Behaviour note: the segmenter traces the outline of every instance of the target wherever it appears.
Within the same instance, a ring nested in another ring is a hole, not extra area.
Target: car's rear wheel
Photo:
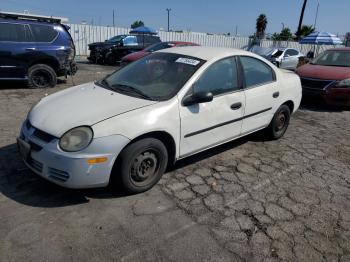
[[[160,179],[166,169],[168,161],[168,154],[167,149],[163,143],[159,140],[154,138],[146,138],[137,141],[129,145],[122,151],[120,156],[117,170],[120,171],[116,174],[118,177],[120,182],[125,190],[131,193],[138,193],[146,191],[153,187]]]
[[[54,87],[57,83],[57,76],[53,68],[47,65],[43,64],[38,64],[31,66],[28,71],[28,86],[31,88],[45,88]]]
[[[270,124],[266,129],[267,135],[272,139],[276,139],[274,140],[281,138],[285,133],[288,127],[290,119],[290,115],[291,113],[289,108],[287,105],[283,105],[279,107],[279,108],[274,115],[274,116]]]

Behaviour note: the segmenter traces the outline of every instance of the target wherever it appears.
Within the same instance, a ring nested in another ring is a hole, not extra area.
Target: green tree
[[[293,34],[291,32],[290,28],[286,27],[282,29],[280,33],[275,33],[272,35],[272,39],[275,41],[287,41],[293,38]]]
[[[131,24],[131,29],[134,29],[141,26],[144,26],[144,22],[140,20],[138,21],[133,22],[132,26]]]
[[[256,21],[256,36],[259,40],[260,39],[264,38],[265,34],[265,31],[268,23],[267,18],[265,14],[260,14]]]
[[[303,25],[300,30],[299,34],[300,38],[302,38],[314,32],[315,32],[315,28],[311,25]],[[297,36],[297,33],[296,34]]]

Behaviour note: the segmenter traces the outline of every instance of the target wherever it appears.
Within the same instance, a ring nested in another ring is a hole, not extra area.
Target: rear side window
[[[27,25],[20,24],[4,23],[0,23],[0,41],[22,42],[26,42],[30,41],[31,35]]]
[[[273,69],[265,63],[255,58],[243,56],[244,57],[240,57],[240,60],[243,68],[246,88],[247,88],[258,85],[262,85],[271,82],[275,81],[275,75]]]
[[[30,25],[31,27],[32,32],[34,36],[34,41],[37,42],[51,42],[55,39],[58,34],[58,33],[53,27],[44,25]]]

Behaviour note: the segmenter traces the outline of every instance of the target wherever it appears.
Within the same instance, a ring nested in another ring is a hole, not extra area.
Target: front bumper
[[[103,187],[108,185],[111,173],[115,160],[122,149],[129,143],[129,139],[120,135],[115,135],[93,139],[90,145],[82,151],[70,153],[62,151],[58,146],[59,139],[55,138],[48,142],[42,140],[35,136],[35,128],[31,126],[29,129],[24,123],[19,140],[22,140],[31,145],[31,149],[28,155],[24,159],[25,164],[34,172],[44,178],[58,185],[69,188],[88,188]],[[107,161],[99,164],[89,164],[87,159],[107,157]]]
[[[334,88],[318,89],[303,87],[303,95],[304,95],[308,97],[314,97],[323,99],[326,103],[330,105],[341,106],[350,106],[350,88]]]

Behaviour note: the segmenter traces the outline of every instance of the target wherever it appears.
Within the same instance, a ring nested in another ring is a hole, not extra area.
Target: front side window
[[[30,33],[27,26],[22,24],[2,23],[0,23],[0,41],[22,42],[26,42],[30,41]]]
[[[262,85],[270,82],[275,81],[275,75],[272,68],[265,63],[264,62],[252,57],[242,56],[240,59],[243,69],[245,80],[245,87],[247,88],[258,85]]]
[[[350,51],[327,51],[323,53],[312,62],[312,64],[327,66],[335,66],[346,67],[350,67]]]
[[[136,61],[114,73],[97,84],[99,84],[114,91],[133,96],[151,100],[163,101],[169,99],[175,95],[195,72],[202,66],[205,61],[198,58],[178,54],[164,53],[153,53],[148,56]]]
[[[300,53],[296,50],[292,49],[288,49],[287,51],[286,49],[285,56],[289,57],[287,56],[296,56]]]
[[[235,58],[231,57],[219,61],[210,66],[201,76],[194,86],[194,92],[211,92],[214,96],[223,93],[235,91],[239,89],[237,70]]]
[[[30,25],[32,32],[33,33],[35,42],[51,42],[55,39],[58,34],[58,33],[52,26],[40,25]]]

